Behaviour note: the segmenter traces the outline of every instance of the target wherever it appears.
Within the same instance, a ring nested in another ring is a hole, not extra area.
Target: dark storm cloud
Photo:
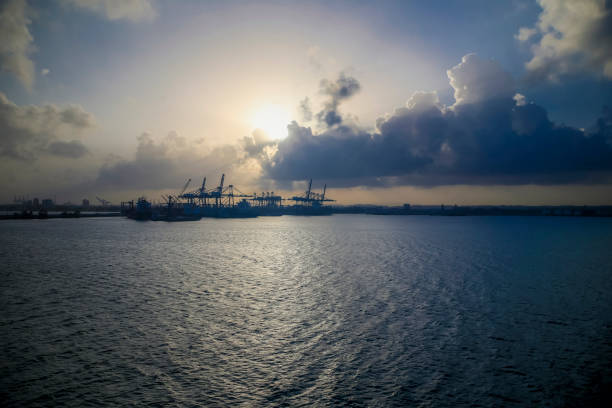
[[[206,154],[199,154],[186,139],[172,132],[162,140],[157,142],[147,133],[142,134],[138,139],[138,147],[134,158],[130,160],[119,159],[104,165],[99,171],[97,179],[94,184],[98,187],[104,189],[111,188],[117,190],[146,189],[178,189],[183,182],[188,178],[225,171],[239,160],[236,148],[228,145],[216,148]]]
[[[95,125],[94,117],[79,106],[73,106],[59,107],[54,104],[19,106],[10,101],[4,94],[0,92],[0,156],[23,160],[34,160],[38,154],[47,153],[74,158],[82,156],[86,151],[85,147],[78,141],[65,142],[60,139],[65,138],[72,138]]]
[[[338,112],[338,108],[341,102],[349,98],[358,92],[361,87],[358,81],[354,78],[341,73],[336,81],[322,80],[320,86],[320,92],[328,97],[328,100],[324,103],[324,107],[321,111],[317,113],[317,118],[319,122],[329,127],[342,123],[342,118]]]
[[[550,122],[544,108],[532,103],[526,103],[524,97],[514,94],[511,78],[496,62],[483,60],[474,55],[468,55],[455,67],[447,72],[455,91],[456,103],[449,107],[441,106],[435,93],[418,92],[413,95],[405,106],[378,120],[376,132],[367,132],[354,127],[339,125],[316,134],[294,122],[290,125],[288,137],[278,143],[276,152],[261,163],[266,177],[280,181],[304,180],[310,178],[333,180],[335,185],[396,184],[438,185],[451,184],[541,184],[596,181],[609,176],[612,169],[612,140],[610,136],[610,114],[598,121],[598,125],[588,132]],[[351,91],[338,91],[338,95],[350,95]]]
[[[601,135],[606,139],[609,144],[612,144],[612,107],[606,106],[603,110],[602,115],[597,121],[593,128],[593,132]]]

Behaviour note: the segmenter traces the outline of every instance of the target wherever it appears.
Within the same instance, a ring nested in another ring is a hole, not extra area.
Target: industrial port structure
[[[271,192],[245,194],[232,184],[225,185],[225,175],[222,175],[219,185],[208,189],[205,176],[200,187],[190,190],[191,178],[186,182],[178,193],[162,196],[162,202],[153,203],[142,197],[135,201],[122,202],[120,206],[98,196],[95,197],[100,205],[94,205],[87,199],[83,199],[81,205],[69,203],[57,204],[56,200],[49,198],[40,200],[36,198],[30,199],[26,196],[15,197],[13,204],[0,204],[0,220],[97,217],[113,217],[122,215],[133,219],[174,221],[195,220],[205,217],[222,218],[242,218],[262,216],[301,215],[360,214],[383,215],[481,216],[492,215],[501,216],[547,216],[612,217],[612,206],[589,206],[567,205],[563,206],[479,205],[471,206],[419,205],[386,206],[361,204],[357,205],[325,205],[336,200],[327,197],[325,184],[320,193],[312,190],[312,180],[309,181],[307,190],[301,194],[286,198]]]
[[[332,215],[332,208],[324,205],[335,200],[326,197],[326,184],[323,188],[321,193],[313,192],[312,187],[312,180],[309,181],[308,188],[303,194],[286,199],[272,192],[245,194],[232,184],[225,185],[225,175],[223,174],[218,186],[207,188],[206,183],[208,178],[204,177],[201,186],[193,190],[187,190],[192,182],[189,178],[178,194],[162,195],[163,203],[155,206],[142,197],[135,201],[123,202],[121,208],[123,214],[131,218],[142,220],[153,220],[182,221],[199,219],[203,217],[224,218],[247,218],[260,216],[301,215]],[[293,202],[288,204],[283,202]]]

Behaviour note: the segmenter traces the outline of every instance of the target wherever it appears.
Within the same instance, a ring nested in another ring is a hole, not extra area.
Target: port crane
[[[206,187],[206,177],[204,177],[200,188],[193,191],[187,192],[187,193],[183,191],[179,196],[180,199],[186,199],[189,204],[195,205],[196,203],[202,206],[208,206],[208,200],[210,196],[209,192],[207,192]]]
[[[248,200],[253,205],[260,207],[281,207],[284,200],[280,195],[275,195],[274,192],[265,192],[249,194],[245,194],[232,184],[225,186],[225,174],[222,174],[219,185],[210,189],[206,189],[206,177],[203,178],[201,187],[191,191],[185,192],[189,184],[189,179],[180,195],[172,197],[175,202],[180,199],[186,200],[189,205],[197,205],[207,207],[232,207],[236,205],[236,199]],[[293,197],[287,200],[294,201],[296,205],[319,207],[325,203],[335,201],[326,197],[326,183],[321,193],[312,191],[312,179],[308,183],[308,188],[302,195]],[[163,198],[168,202],[168,197]]]
[[[183,194],[186,190],[191,182],[191,178],[189,178],[183,187],[181,191],[178,195],[179,196]]]
[[[205,192],[206,181],[206,177],[204,177],[203,180],[201,187],[199,190],[200,194],[201,193]]]
[[[241,191],[232,185],[228,185],[228,186],[224,193],[224,197],[226,197],[226,201],[222,204],[232,207],[235,205],[235,199],[237,198],[241,198],[245,199],[248,198],[252,198],[252,196],[247,194],[242,193]]]
[[[274,192],[262,192],[258,195],[257,193],[253,193],[251,200],[254,204],[260,207],[280,207],[284,199],[279,195],[275,195]]]
[[[222,174],[220,182],[217,187],[206,190],[206,177],[203,178],[202,186],[195,190],[186,193],[183,191],[178,197],[182,199],[186,199],[188,203],[193,205],[197,204],[201,206],[225,207],[227,206],[234,207],[236,198],[250,198],[253,196],[242,193],[232,184],[225,186],[225,174]]]
[[[178,194],[172,195],[174,194],[170,194],[166,195],[162,194],[161,198],[162,197],[165,203],[169,204],[170,203],[174,200],[174,202],[178,202],[180,198],[188,187],[191,182],[191,178],[189,178],[186,182],[183,187]]]
[[[212,192],[215,199],[215,206],[218,207],[221,202],[222,197],[225,174],[222,174],[222,175],[219,186]]]
[[[100,197],[96,196],[96,199],[101,203],[102,207],[105,207],[111,204],[111,202]]]
[[[143,202],[149,205],[149,216],[157,220],[159,215],[169,220],[174,216],[199,217],[205,216],[214,217],[254,217],[258,215],[267,215],[271,216],[287,214],[298,215],[326,215],[332,213],[332,208],[324,206],[325,202],[336,201],[327,197],[327,188],[326,183],[320,193],[312,190],[312,178],[308,183],[308,188],[303,194],[288,198],[296,204],[288,207],[283,206],[284,199],[273,192],[265,192],[249,194],[245,194],[232,184],[226,185],[225,174],[222,173],[218,186],[207,188],[207,178],[203,176],[201,186],[188,192],[192,179],[187,180],[179,192],[163,195],[160,205],[152,209],[150,204],[142,197]],[[142,216],[135,207],[140,208],[141,198],[136,206],[131,202],[126,211],[137,216]],[[109,201],[95,197],[106,205]],[[122,212],[124,207],[122,202]]]
[[[323,188],[322,193],[317,193],[312,191],[312,179],[310,179],[307,190],[301,195],[292,197],[288,200],[294,201],[298,206],[298,203],[305,206],[312,206],[317,207],[323,205],[324,202],[331,202],[336,201],[326,197],[326,183]]]

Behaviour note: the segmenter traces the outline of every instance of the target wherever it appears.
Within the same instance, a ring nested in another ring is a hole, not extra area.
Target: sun
[[[273,139],[284,139],[287,135],[287,126],[290,122],[290,115],[287,109],[280,105],[276,104],[267,104],[257,109],[252,117],[252,124],[253,128],[260,129],[264,131],[267,135],[269,137]]]

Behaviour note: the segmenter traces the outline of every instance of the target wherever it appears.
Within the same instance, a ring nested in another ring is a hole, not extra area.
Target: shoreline
[[[269,216],[318,216],[338,214],[350,214],[381,215],[390,216],[395,215],[448,216],[452,217],[459,216],[536,216],[559,217],[572,217],[607,218],[612,217],[612,206],[583,207],[573,206],[547,207],[484,207],[466,207],[428,208],[376,207],[349,206],[345,207],[333,207],[324,214],[304,214],[286,213]],[[33,220],[56,219],[94,218],[122,217],[126,215],[118,211],[105,212],[80,213],[76,211],[40,215],[32,212],[0,215],[0,220]],[[222,217],[211,217],[205,216],[201,218],[224,218]],[[270,214],[261,214],[257,216],[265,216]],[[238,217],[226,217],[230,218],[240,218]]]

